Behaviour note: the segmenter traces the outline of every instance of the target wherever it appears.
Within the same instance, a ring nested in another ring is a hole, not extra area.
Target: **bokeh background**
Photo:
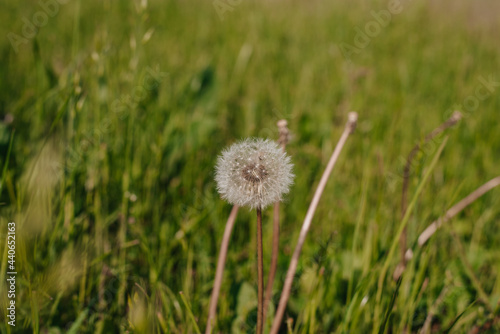
[[[282,206],[280,254],[272,301],[276,305],[300,227],[318,181],[344,127],[349,110],[359,112],[359,123],[340,157],[317,210],[303,252],[285,316],[282,333],[378,333],[376,325],[386,321],[386,333],[446,332],[463,333],[498,333],[500,329],[500,188],[489,192],[444,226],[411,260],[399,285],[391,277],[399,256],[392,257],[380,302],[376,300],[377,283],[401,220],[402,169],[410,150],[458,109],[465,118],[424,147],[412,164],[409,194],[411,200],[440,144],[449,139],[417,202],[408,224],[408,242],[411,247],[425,227],[473,190],[500,173],[500,43],[500,4],[496,1],[377,1],[282,1],[193,1],[112,1],[108,0],[26,1],[2,0],[0,42],[0,153],[2,177],[0,200],[1,232],[0,304],[6,307],[6,222],[16,221],[17,327],[8,326],[2,310],[0,326],[1,333],[195,333],[204,330],[219,247],[230,206],[218,197],[213,177],[216,158],[223,148],[246,136],[278,138],[277,121],[286,118],[292,137],[287,149],[295,165],[296,182]],[[239,213],[231,240],[219,305],[216,333],[253,333],[256,319],[255,216],[244,208]],[[265,274],[270,260],[272,210],[264,212]],[[385,318],[373,319],[377,309]]]

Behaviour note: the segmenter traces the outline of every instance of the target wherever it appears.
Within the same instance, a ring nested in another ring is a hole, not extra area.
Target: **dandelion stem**
[[[322,176],[308,210],[300,232],[299,239],[295,248],[286,277],[283,289],[276,314],[271,329],[271,334],[277,334],[280,327],[286,306],[289,298],[294,276],[296,271],[300,254],[314,214],[329,177],[345,143],[348,137],[354,130],[357,120],[357,113],[351,112],[349,115],[347,124],[343,133],[334,151]]]
[[[214,282],[214,286],[212,291],[209,309],[209,312],[205,334],[210,334],[214,325],[215,325],[216,317],[217,304],[221,286],[225,264],[228,248],[230,238],[239,207],[236,205],[234,205],[227,221],[219,254],[216,271],[216,274]]]
[[[280,203],[278,200],[274,205],[273,220],[273,239],[270,270],[266,287],[263,310],[263,323],[265,323],[270,301],[272,294],[272,289],[277,267],[277,262],[279,251],[279,243],[280,221],[279,217]],[[277,123],[279,130],[280,137],[279,142],[283,152],[285,152],[286,144],[288,143],[289,133],[286,120],[281,120]]]
[[[276,202],[274,205],[273,222],[273,237],[272,244],[271,263],[270,268],[265,294],[263,310],[263,322],[265,322],[272,293],[272,289],[277,267],[277,262],[279,250],[279,233],[280,229],[279,222],[279,217],[280,203]]]
[[[264,288],[263,281],[264,281],[263,274],[263,257],[262,234],[262,215],[261,208],[257,208],[257,252],[258,286],[258,306],[257,323],[257,327],[256,334],[263,334],[263,292]]]

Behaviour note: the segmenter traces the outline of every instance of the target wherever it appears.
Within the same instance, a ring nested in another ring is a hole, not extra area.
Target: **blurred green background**
[[[24,1],[2,0],[0,41],[0,156],[3,172],[0,197],[1,237],[0,303],[6,308],[7,221],[16,221],[16,327],[7,326],[4,311],[0,316],[0,333],[196,333],[196,325],[204,331],[219,246],[231,206],[219,198],[213,181],[216,157],[224,147],[248,136],[278,138],[277,120],[286,119],[293,137],[287,148],[295,165],[296,182],[282,206],[280,255],[273,296],[276,306],[296,240],[312,195],[351,110],[359,112],[358,126],[342,153],[321,200],[304,248],[285,316],[290,325],[283,324],[282,333],[368,333],[387,320],[387,333],[416,333],[423,328],[432,332],[493,333],[500,332],[500,189],[496,189],[479,199],[446,225],[411,260],[399,286],[391,278],[399,256],[390,259],[381,300],[376,301],[377,281],[401,220],[402,172],[405,160],[414,145],[459,109],[466,117],[428,145],[411,166],[410,200],[444,137],[450,136],[408,222],[408,241],[411,246],[426,226],[480,185],[500,174],[500,43],[500,5],[495,1],[342,1],[109,1]],[[253,333],[256,316],[255,216],[244,208],[239,213],[231,240],[218,310],[217,333]],[[264,213],[265,274],[270,260],[272,209]],[[381,16],[398,5],[398,14]],[[374,319],[376,309],[384,318]]]

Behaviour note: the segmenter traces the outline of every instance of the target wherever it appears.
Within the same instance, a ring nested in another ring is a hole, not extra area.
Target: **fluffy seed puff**
[[[247,206],[253,209],[263,208],[277,201],[281,201],[283,194],[288,193],[294,176],[290,157],[280,148],[275,141],[254,138],[241,141],[224,150],[218,160],[216,168],[216,180],[218,190],[222,197],[232,204],[240,206]]]

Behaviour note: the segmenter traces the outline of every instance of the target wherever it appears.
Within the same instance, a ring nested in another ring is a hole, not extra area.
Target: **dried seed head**
[[[288,193],[290,186],[293,182],[292,164],[289,156],[274,141],[261,139],[246,139],[225,150],[218,159],[216,170],[216,180],[218,190],[222,197],[232,204],[254,208],[263,208],[277,201],[281,201],[283,194]]]

